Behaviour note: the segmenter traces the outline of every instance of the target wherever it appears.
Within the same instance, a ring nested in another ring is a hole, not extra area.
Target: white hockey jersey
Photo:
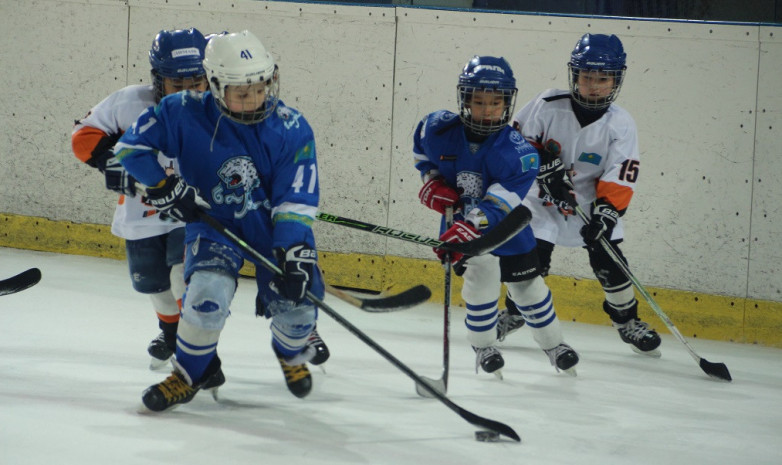
[[[155,105],[154,93],[152,85],[132,85],[114,92],[91,109],[87,116],[77,122],[72,133],[72,144],[75,156],[86,163],[93,155],[93,151],[103,138],[110,137],[117,138],[136,121],[141,113],[149,107]],[[165,234],[176,228],[184,227],[184,223],[168,219],[163,221],[155,209],[141,201],[142,196],[129,197],[120,195],[113,219],[111,229],[114,235],[127,240],[136,240]],[[158,154],[158,161],[166,170],[166,174],[180,174],[176,160]]]
[[[591,202],[598,198],[607,200],[620,212],[627,208],[634,191],[640,168],[639,153],[636,124],[628,112],[615,104],[611,104],[604,115],[597,120],[582,128],[572,109],[568,91],[550,89],[543,92],[517,112],[513,119],[513,125],[527,139],[543,146],[550,152],[560,157],[564,165],[568,169],[575,187],[576,199],[587,215],[591,214]],[[584,243],[579,233],[584,221],[574,215],[566,217],[560,214],[555,206],[545,206],[539,196],[539,189],[536,182],[529,191],[523,202],[533,213],[531,224],[535,237],[558,245],[573,247],[583,247]],[[611,240],[624,238],[621,218],[614,229]]]

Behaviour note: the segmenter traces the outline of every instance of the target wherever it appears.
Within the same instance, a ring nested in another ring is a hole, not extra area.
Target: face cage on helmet
[[[570,76],[569,82],[571,97],[582,107],[589,110],[602,110],[610,106],[617,98],[621,88],[626,68],[624,67],[619,70],[598,70],[586,68],[575,68],[572,63],[568,63],[569,74]],[[587,99],[581,96],[578,86],[578,79],[581,71],[597,71],[613,75],[614,80],[614,84],[610,93],[605,97],[597,99]]]
[[[161,99],[166,96],[164,86],[164,80],[166,77],[161,75],[153,69],[151,73],[154,92],[156,102],[160,102]],[[169,79],[176,80],[181,80],[184,88],[187,89],[193,89],[195,86],[195,81],[198,79],[203,79],[206,91],[208,88],[208,84],[206,80],[206,74],[200,74],[186,77],[168,77]]]
[[[258,108],[253,111],[245,112],[234,112],[229,109],[225,102],[225,88],[235,84],[229,84],[222,87],[216,77],[215,77],[209,87],[217,87],[217,91],[213,88],[213,94],[220,110],[224,114],[230,119],[241,124],[253,124],[261,122],[270,116],[275,110],[279,101],[279,77],[276,68],[272,78],[266,81],[265,100]]]
[[[515,104],[517,89],[488,89],[461,85],[457,87],[457,100],[459,104],[459,116],[464,125],[473,133],[477,135],[487,136],[499,131],[506,127],[511,118]],[[480,121],[473,121],[470,107],[468,107],[469,101],[474,91],[492,91],[496,93],[501,93],[505,101],[504,110],[501,116],[500,120],[488,123]]]

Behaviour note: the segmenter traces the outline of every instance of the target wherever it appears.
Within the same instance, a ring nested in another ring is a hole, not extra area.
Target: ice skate
[[[562,343],[555,347],[544,351],[548,356],[552,366],[556,368],[559,373],[560,370],[573,377],[577,375],[575,368],[579,361],[578,354],[568,344]]]
[[[161,332],[157,337],[152,340],[148,346],[147,351],[151,357],[150,366],[150,370],[158,370],[164,368],[175,352],[175,347],[171,347],[166,340],[165,333]]]
[[[479,366],[484,372],[493,374],[502,380],[502,375],[501,370],[504,365],[504,360],[500,352],[497,348],[492,346],[480,348],[472,347],[476,354],[476,373],[478,373]]]
[[[179,369],[175,369],[168,378],[162,382],[147,388],[142,395],[142,401],[147,410],[154,412],[162,412],[176,407],[182,404],[190,402],[200,389],[200,386],[192,386],[186,376]]]
[[[297,397],[302,398],[307,396],[310,392],[312,388],[312,378],[306,364],[306,359],[299,364],[289,365],[285,358],[279,352],[273,342],[272,347],[285,377],[286,384],[291,393]]]
[[[624,323],[619,323],[613,322],[613,325],[617,330],[621,338],[625,343],[630,344],[632,349],[636,352],[640,354],[656,358],[660,357],[661,353],[658,349],[661,343],[659,335],[644,322],[636,318]]]
[[[218,390],[225,382],[225,377],[221,367],[221,361],[216,354],[207,368],[206,373],[212,373],[211,375],[207,374],[202,384],[201,389],[208,391],[216,402],[218,399]]]
[[[328,348],[325,343],[319,335],[315,327],[313,329],[307,341],[306,345],[309,347],[314,348],[315,352],[314,356],[309,361],[309,363],[316,366],[324,363],[328,360],[330,353]]]
[[[496,329],[497,329],[497,340],[501,342],[506,338],[506,336],[516,331],[525,325],[525,321],[521,315],[511,314],[511,309],[504,309],[499,311]]]

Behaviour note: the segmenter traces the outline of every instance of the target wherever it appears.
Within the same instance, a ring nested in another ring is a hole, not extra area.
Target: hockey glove
[[[478,238],[480,235],[475,227],[469,223],[462,221],[456,221],[454,225],[443,233],[439,238],[441,241],[455,243],[464,243]],[[434,250],[440,260],[444,262],[448,254],[450,254],[450,262],[454,265],[462,259],[463,255],[462,253],[454,252],[449,252],[445,250],[435,248]]]
[[[610,240],[614,227],[615,227],[619,217],[617,210],[608,202],[597,199],[592,204],[592,215],[589,223],[581,228],[580,233],[583,238],[586,245],[592,245],[596,243],[603,237]]]
[[[566,216],[573,213],[573,207],[576,203],[574,192],[574,186],[560,158],[554,155],[542,147],[538,149],[540,157],[540,169],[537,177],[537,181],[540,187],[539,196],[544,201],[544,205],[553,205],[557,207],[562,214]]]
[[[443,177],[438,176],[431,179],[425,183],[419,192],[419,198],[422,204],[442,214],[445,214],[445,208],[456,204],[459,200],[459,196],[457,192],[446,183]]]
[[[310,289],[313,276],[317,262],[317,251],[304,243],[299,243],[290,247],[287,251],[281,248],[277,248],[273,251],[284,274],[275,278],[276,287],[281,296],[293,301],[298,304],[305,299],[307,291]]]
[[[206,200],[200,195],[195,187],[189,185],[179,177],[175,175],[170,175],[165,180],[162,186],[158,187],[150,187],[146,189],[147,202],[158,210],[175,219],[185,222],[193,222],[199,220],[199,215],[210,207]]]
[[[134,197],[136,193],[135,184],[136,180],[124,168],[115,157],[110,157],[105,163],[102,171],[105,177],[106,188],[113,191],[127,196]]]

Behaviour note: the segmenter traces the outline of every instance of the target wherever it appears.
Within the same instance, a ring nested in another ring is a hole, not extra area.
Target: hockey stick
[[[509,426],[499,422],[479,416],[459,406],[427,384],[421,377],[343,317],[322,300],[309,291],[305,295],[320,308],[319,309],[326,313],[363,342],[368,345],[406,375],[425,388],[436,398],[468,422],[476,426],[493,431],[519,442],[521,441],[519,435]],[[257,260],[264,267],[276,275],[282,275],[283,271],[272,262],[249,246],[240,238],[224,227],[221,223],[204,212],[199,213],[200,219]]]
[[[358,297],[324,283],[327,292],[367,312],[376,313],[390,312],[407,309],[425,302],[431,297],[431,292],[425,285],[418,285],[394,295],[386,295],[382,294],[378,297],[364,298]],[[146,186],[139,183],[135,183],[136,190],[141,193],[146,194]]]
[[[388,295],[382,294],[377,297],[362,298],[327,284],[325,284],[327,292],[365,311],[372,313],[380,313],[397,311],[407,309],[425,302],[431,297],[431,292],[429,288],[424,285],[418,285],[397,294]]]
[[[40,270],[37,268],[31,268],[10,278],[0,280],[0,296],[11,294],[22,291],[31,287],[38,283],[41,279],[42,275]]]
[[[492,251],[512,238],[530,223],[531,213],[525,206],[520,205],[515,208],[492,229],[475,240],[463,243],[451,243],[386,227],[325,213],[318,213],[317,219],[326,222],[406,241],[470,256],[478,256]]]
[[[652,309],[661,319],[670,331],[686,348],[690,354],[704,372],[714,378],[731,382],[732,378],[727,367],[724,363],[716,363],[710,362],[698,355],[681,334],[674,324],[661,308],[632,273],[611,244],[605,237],[601,237],[599,241],[601,245],[611,258],[627,277],[648,303]],[[580,206],[574,204],[574,210],[585,224],[589,224],[589,220]]]
[[[444,311],[443,334],[443,370],[440,379],[433,379],[422,376],[422,379],[428,383],[432,388],[443,394],[447,393],[448,377],[449,372],[450,324],[451,277],[451,253],[447,252],[444,262]],[[446,208],[446,227],[449,228],[453,225],[453,207],[450,206]],[[420,384],[416,384],[416,391],[419,396],[426,397],[432,397],[429,390],[423,389]]]

